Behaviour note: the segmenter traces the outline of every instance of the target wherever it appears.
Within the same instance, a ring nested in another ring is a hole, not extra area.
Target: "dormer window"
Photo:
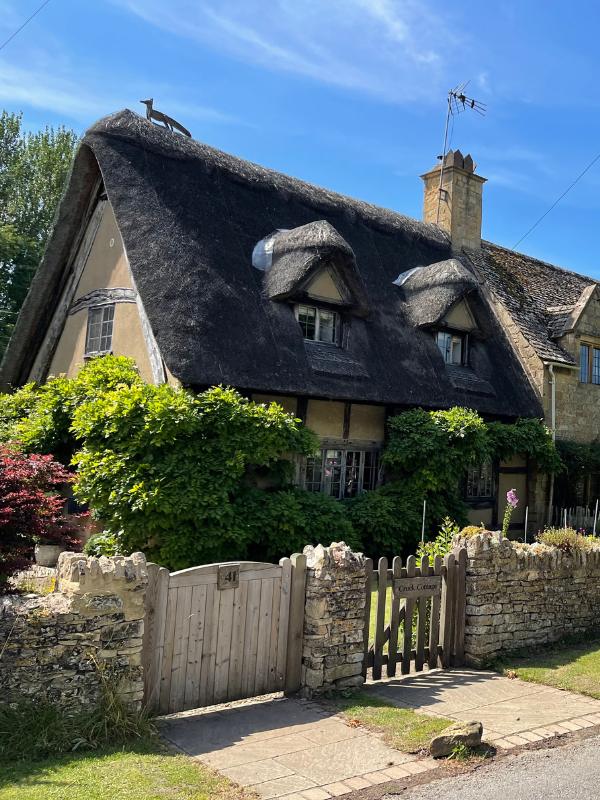
[[[466,364],[467,360],[467,338],[465,333],[454,332],[450,331],[438,331],[436,334],[436,339],[439,349],[446,364],[461,366]]]
[[[300,304],[295,307],[296,315],[302,331],[304,340],[333,344],[337,344],[339,340],[340,324],[339,315],[337,312],[326,309],[320,307]]]

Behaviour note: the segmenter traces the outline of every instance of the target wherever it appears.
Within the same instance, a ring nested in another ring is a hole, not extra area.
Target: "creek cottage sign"
[[[435,576],[397,578],[393,580],[393,589],[403,597],[408,598],[431,597],[441,597],[442,577],[433,575]]]

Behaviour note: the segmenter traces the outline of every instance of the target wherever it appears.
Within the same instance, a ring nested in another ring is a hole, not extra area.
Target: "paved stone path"
[[[508,678],[493,672],[464,669],[432,671],[371,684],[369,689],[379,696],[397,705],[462,721],[474,720],[481,721],[484,727],[484,740],[504,749],[508,749],[589,727],[600,725],[600,701],[541,685]]]
[[[379,736],[362,728],[348,726],[343,718],[310,701],[271,697],[215,709],[202,709],[164,718],[161,723],[161,734],[182,750],[265,798],[284,798],[288,800],[323,800],[434,769],[439,765],[431,759],[402,753],[385,745]],[[463,721],[474,719],[484,723],[484,740],[504,749],[510,749],[565,733],[600,725],[600,702],[567,692],[504,677],[494,672],[458,669],[446,671],[432,671],[368,685],[370,691],[399,706]]]
[[[324,800],[436,768],[437,764],[431,759],[421,759],[388,747],[378,736],[363,729],[348,726],[342,718],[309,701],[282,698],[239,705],[216,711],[200,711],[167,717],[161,723],[161,734],[182,750],[242,785],[251,788],[264,798],[285,798],[289,800]]]

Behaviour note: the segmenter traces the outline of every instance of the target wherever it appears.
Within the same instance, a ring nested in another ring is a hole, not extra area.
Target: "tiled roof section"
[[[525,337],[535,349],[540,358],[567,364],[575,364],[574,358],[556,341],[569,327],[572,314],[586,289],[597,284],[592,279],[511,250],[483,241],[481,250],[468,250],[467,255],[480,273],[486,284],[503,303]]]

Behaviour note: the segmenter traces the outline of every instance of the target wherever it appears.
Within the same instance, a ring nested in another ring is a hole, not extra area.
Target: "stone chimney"
[[[424,222],[437,224],[450,234],[453,252],[459,252],[464,248],[480,249],[481,243],[482,203],[482,188],[486,179],[474,173],[475,165],[470,154],[464,157],[459,150],[454,151],[450,150],[444,159],[442,186],[440,190],[440,178],[441,164],[421,176],[424,182],[424,205],[423,216]],[[439,217],[438,214],[438,197],[439,199]]]

